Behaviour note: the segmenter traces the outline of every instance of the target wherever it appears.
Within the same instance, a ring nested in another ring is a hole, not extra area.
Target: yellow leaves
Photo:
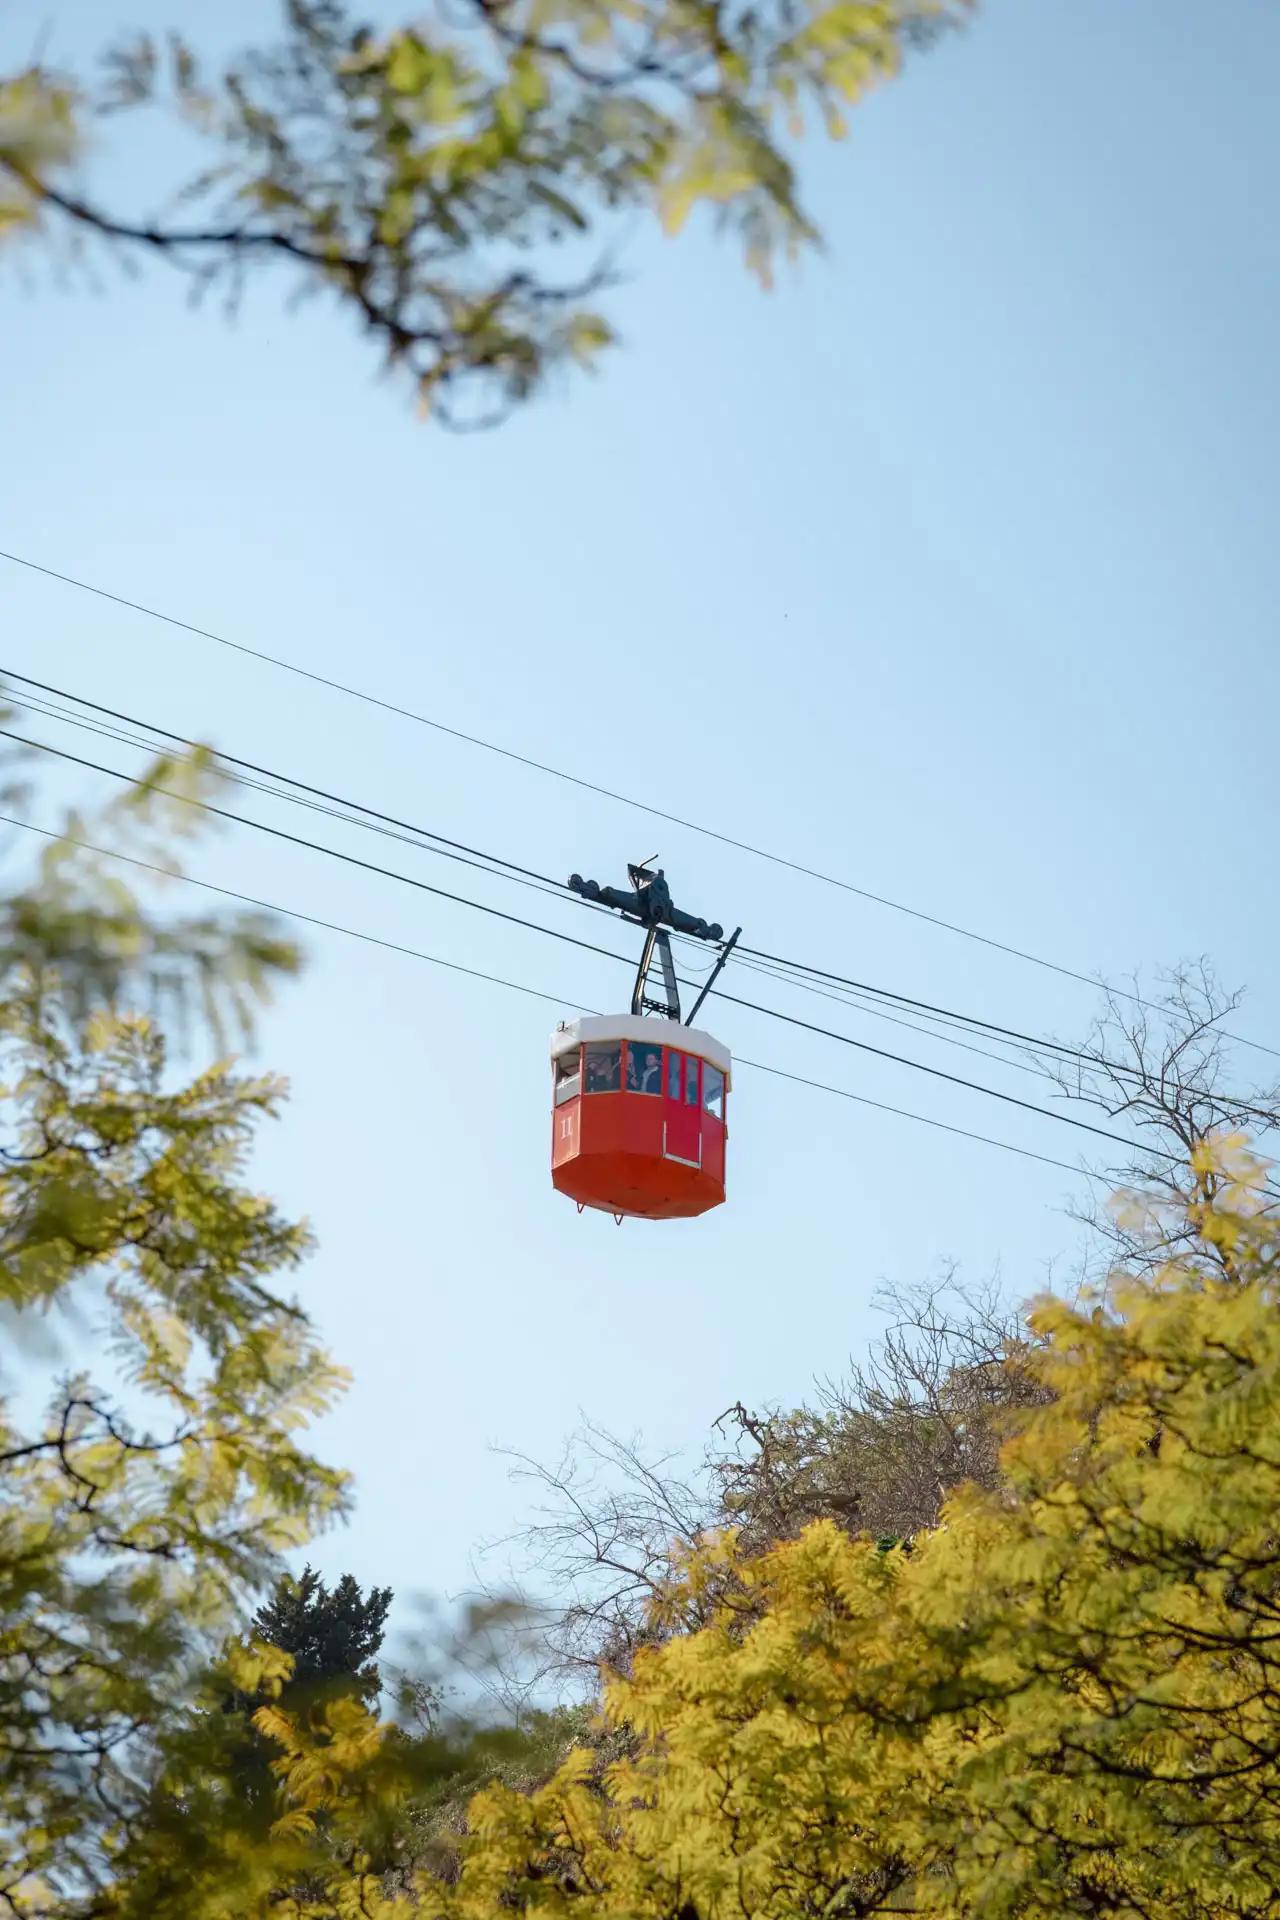
[[[36,206],[30,197],[11,188],[0,188],[0,244],[13,230],[33,224]]]
[[[157,796],[182,802],[201,799],[221,783],[222,777],[211,749],[198,745],[185,754],[162,754],[155,759],[136,783],[130,786],[117,805],[121,813],[147,813]],[[168,824],[171,830],[179,829],[191,821],[191,814],[175,813]]]
[[[244,198],[265,212],[294,207],[298,204],[297,195],[282,183],[266,178],[260,178],[247,183],[244,192]]]
[[[1220,1132],[1197,1141],[1192,1150],[1191,1163],[1194,1172],[1202,1176],[1216,1174],[1236,1185],[1252,1184],[1252,1179],[1261,1174],[1261,1165],[1248,1151],[1247,1137],[1237,1131],[1230,1133]]]
[[[713,142],[700,142],[675,160],[671,171],[659,190],[658,203],[661,220],[667,234],[673,238],[681,231],[694,207],[702,200],[724,203],[752,191],[758,184],[758,177],[748,165],[726,153]]]
[[[406,187],[396,187],[389,193],[379,213],[377,224],[378,236],[383,245],[393,248],[399,246],[411,229],[414,211],[414,201],[412,191]]]
[[[193,1341],[190,1329],[175,1312],[163,1311],[147,1315],[144,1336],[147,1351],[144,1360],[135,1377],[144,1384],[165,1387],[180,1379],[185,1372],[192,1354]]]
[[[292,1676],[294,1662],[291,1655],[255,1637],[248,1642],[233,1640],[224,1652],[223,1665],[229,1686],[234,1690],[249,1695],[264,1691],[276,1698],[285,1682]],[[265,1726],[262,1731],[274,1737]],[[262,1712],[272,1711],[264,1706]]]
[[[27,1874],[5,1888],[7,1905],[18,1920],[39,1920],[39,1916],[58,1912],[62,1903],[46,1878],[41,1875]]]
[[[792,166],[769,136],[766,101],[719,96],[700,102],[664,150],[656,188],[657,209],[668,234],[678,233],[695,207],[703,201],[716,208],[719,223],[735,228],[741,236],[747,267],[767,290],[771,286],[774,257],[780,252],[793,257],[801,244],[816,241],[817,235],[797,204]]]
[[[331,1914],[334,1920],[420,1920],[408,1896],[388,1896],[377,1876],[354,1874],[327,1888],[325,1905],[310,1907],[307,1911],[327,1920]]]
[[[546,77],[538,63],[529,53],[520,52],[512,58],[509,76],[509,85],[523,106],[530,112],[535,112],[545,105],[550,97],[550,88]]]
[[[433,56],[420,38],[412,32],[403,32],[392,37],[386,57],[386,81],[394,92],[407,95],[419,93],[431,79],[434,67]]]
[[[92,1305],[92,1319],[66,1314],[49,1414],[24,1431],[1,1417],[0,1538],[0,1669],[24,1675],[18,1692],[0,1685],[0,1747],[22,1766],[0,1769],[0,1828],[6,1835],[5,1886],[54,1866],[67,1884],[87,1883],[132,1845],[153,1765],[186,1794],[212,1793],[221,1810],[205,1838],[229,1878],[226,1896],[199,1884],[175,1920],[215,1920],[260,1910],[239,1899],[246,1857],[221,1830],[228,1795],[209,1786],[207,1753],[180,1765],[182,1746],[214,1743],[219,1717],[188,1713],[255,1583],[273,1572],[272,1552],[305,1539],[347,1502],[346,1480],[308,1455],[296,1436],[342,1386],[302,1313],[276,1294],[279,1278],[307,1251],[307,1232],[238,1182],[255,1123],[279,1104],[279,1083],[215,1067],[175,1086],[159,1021],[137,1009],[156,969],[166,986],[252,977],[251,957],[232,930],[210,920],[176,925],[157,920],[85,849],[63,841],[28,893],[9,901],[10,947],[0,968],[0,1019],[22,1070],[5,1092],[16,1155],[0,1165],[0,1209],[6,1228],[0,1292],[20,1308]],[[201,755],[154,769],[151,788],[109,814],[112,828],[155,834],[161,783],[171,803],[205,790],[215,771]],[[231,1647],[220,1684],[251,1695],[276,1694],[290,1662],[274,1649]],[[251,929],[252,956],[278,962],[259,925]],[[278,1839],[285,1854],[301,1845],[296,1821]],[[186,1844],[161,1823],[155,1847]],[[331,1768],[347,1751],[328,1733]],[[90,1366],[78,1367],[74,1343],[84,1338]],[[101,1799],[86,1787],[91,1760]],[[139,1915],[160,1912],[140,1894]]]
[[[313,1837],[316,1831],[316,1823],[311,1814],[294,1807],[273,1822],[269,1831],[271,1840],[288,1842],[305,1841]]]
[[[91,1012],[82,1029],[84,1050],[90,1055],[107,1055],[127,1045],[130,1037],[135,1034],[144,1040],[151,1029],[144,1016],[136,1014],[122,1014],[110,1008],[96,1008]]]
[[[879,1838],[877,1819],[897,1786],[891,1752],[859,1704],[859,1688],[885,1655],[880,1632],[886,1557],[823,1526],[759,1564],[737,1564],[731,1540],[693,1557],[688,1568],[697,1578],[736,1570],[740,1582],[710,1625],[638,1658],[632,1679],[608,1684],[609,1717],[649,1732],[653,1755],[610,1773],[611,1808],[584,1785],[588,1757],[579,1756],[528,1802],[492,1792],[472,1809],[476,1838],[464,1869],[462,1912],[478,1916],[502,1889],[503,1872],[518,1880],[548,1852],[568,1853],[604,1891],[602,1912],[628,1916],[667,1913],[675,1886],[697,1911],[715,1915],[725,1897],[768,1913],[836,1903],[851,1876],[901,1873],[886,1849],[902,1846],[902,1830]]]
[[[297,1738],[294,1723],[291,1717],[278,1707],[265,1704],[256,1709],[252,1717],[255,1728],[265,1738],[273,1741],[283,1749],[283,1757],[276,1762],[277,1769],[287,1767],[297,1748]]]
[[[313,1816],[340,1805],[358,1777],[372,1766],[383,1746],[386,1730],[358,1699],[344,1696],[330,1702],[314,1717],[304,1720],[268,1703],[258,1708],[252,1717],[256,1730],[281,1750],[271,1765],[280,1782],[283,1801],[287,1808]]]
[[[98,1010],[164,1011],[181,1017],[197,998],[214,1028],[225,1011],[232,1011],[246,1032],[251,1002],[265,997],[273,974],[297,970],[297,949],[280,938],[273,922],[262,912],[167,921],[144,907],[107,854],[113,849],[156,869],[159,876],[180,870],[173,859],[173,836],[203,826],[211,816],[192,803],[215,791],[220,776],[207,754],[199,751],[181,761],[159,761],[138,788],[105,808],[97,824],[86,828],[72,815],[62,836],[51,843],[41,863],[38,882],[8,901],[3,962],[11,970],[21,963],[38,970],[47,1005],[78,1025]],[[148,1042],[152,1059],[163,1043],[157,1035]]]
[[[392,35],[364,62],[367,68],[379,67],[399,119],[396,123],[397,139],[411,138],[412,127],[448,127],[462,120],[477,89],[479,77],[451,46],[428,42],[419,32],[403,31]]]
[[[54,84],[35,68],[0,81],[0,240],[17,228],[32,225],[39,217],[38,185],[71,163],[79,148],[79,132],[76,119],[77,99],[69,89]]]
[[[606,1920],[661,1920],[683,1904],[712,1920],[743,1910],[774,1920],[800,1912],[936,1911],[967,1920],[1045,1920],[1098,1906],[1155,1920],[1223,1920],[1247,1901],[1270,1913],[1280,1855],[1280,1652],[1273,1629],[1280,1583],[1280,1225],[1266,1218],[1242,1234],[1239,1279],[1211,1284],[1194,1266],[1173,1264],[1154,1281],[1116,1286],[1108,1312],[1044,1301],[1035,1318],[1049,1345],[1044,1376],[1055,1392],[1009,1444],[1010,1479],[998,1494],[959,1489],[936,1530],[888,1553],[820,1524],[757,1561],[744,1561],[731,1535],[692,1551],[659,1617],[667,1636],[606,1687],[607,1717],[640,1737],[634,1756],[591,1785],[583,1755],[531,1797],[491,1792],[473,1807],[471,1841],[450,1920],[485,1920],[504,1904]]]
[[[812,0],[808,22],[776,48],[771,65],[771,81],[778,98],[790,109],[788,126],[794,138],[803,131],[798,105],[801,88],[815,97],[829,137],[838,141],[846,136],[849,123],[837,103],[856,104],[872,87],[896,74],[901,63],[901,23],[892,9],[879,5],[860,4],[858,0],[834,0],[828,5]]]

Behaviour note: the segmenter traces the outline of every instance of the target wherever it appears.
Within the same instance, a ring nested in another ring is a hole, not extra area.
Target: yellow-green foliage
[[[90,853],[76,819],[48,846],[33,886],[0,902],[0,1854],[0,1912],[104,1920],[279,1920],[406,1911],[386,1889],[412,1827],[409,1814],[528,1756],[503,1732],[404,1734],[381,1725],[354,1696],[321,1697],[286,1711],[290,1657],[245,1635],[253,1604],[281,1571],[280,1555],[345,1509],[347,1480],[306,1451],[303,1432],[343,1382],[282,1284],[308,1248],[308,1234],[243,1182],[255,1125],[278,1110],[282,1086],[217,1065],[185,1077],[166,1047],[158,1014],[244,1020],[275,974],[294,970],[298,957],[261,913],[175,920],[134,897],[117,866]],[[163,763],[87,833],[171,869],[174,832],[204,817],[174,796],[202,797],[216,781],[206,754]]]
[[[958,1493],[935,1530],[888,1552],[824,1523],[753,1561],[727,1536],[703,1544],[664,1603],[670,1627],[697,1620],[606,1685],[606,1718],[631,1730],[631,1757],[600,1772],[584,1751],[531,1794],[492,1786],[475,1798],[461,1882],[443,1886],[424,1871],[387,1874],[385,1840],[416,1789],[403,1747],[348,1703],[344,1724],[302,1731],[268,1709],[259,1722],[280,1748],[277,1825],[264,1844],[209,1860],[182,1905],[172,1900],[173,1873],[119,1880],[113,1913],[239,1917],[489,1920],[507,1910],[565,1920],[788,1920],[903,1913],[1037,1920],[1088,1914],[1139,1920],[1219,1920],[1280,1914],[1280,1330],[1276,1294],[1277,1227],[1262,1213],[1258,1169],[1229,1141],[1200,1168],[1217,1195],[1195,1222],[1202,1236],[1230,1248],[1231,1273],[1217,1280],[1175,1263],[1156,1279],[1116,1283],[1106,1302],[1077,1309],[1046,1301],[1035,1314],[1052,1401],[1024,1410],[1006,1446],[1004,1489]]]
[[[278,1567],[278,1555],[343,1508],[346,1481],[303,1449],[301,1432],[341,1385],[301,1312],[278,1289],[307,1248],[307,1233],[243,1184],[243,1164],[255,1124],[278,1109],[281,1086],[216,1065],[183,1081],[147,1008],[157,991],[240,1001],[294,957],[262,921],[159,923],[105,871],[65,841],[52,847],[36,885],[0,911],[0,1310],[4,1310],[0,1420],[0,1902],[20,1914],[84,1895],[111,1873],[164,1771],[164,1743],[210,1727],[209,1667],[243,1616],[245,1597]],[[144,791],[106,829],[132,822],[145,833],[153,809]],[[260,1652],[260,1679],[279,1674],[279,1658]],[[201,762],[168,775],[208,783]]]
[[[0,242],[9,231],[34,224],[39,214],[38,184],[45,176],[65,169],[76,157],[79,145],[73,92],[30,70],[0,80]]]
[[[602,1797],[576,1762],[529,1799],[492,1789],[473,1808],[475,1837],[454,1908],[458,1920],[479,1920],[511,1901],[521,1910],[625,1920],[925,1912],[978,1916],[1132,1915],[1157,1920],[1280,1913],[1280,1354],[1275,1225],[1261,1213],[1257,1170],[1228,1143],[1226,1188],[1198,1226],[1233,1247],[1236,1279],[1214,1282],[1174,1264],[1154,1283],[1119,1284],[1107,1308],[1040,1307],[1052,1404],[1029,1412],[1006,1448],[1007,1492],[958,1494],[933,1533],[888,1553],[822,1523],[757,1562],[740,1563],[731,1539],[707,1545],[688,1582],[721,1593],[711,1625],[637,1657],[633,1675],[608,1685],[606,1712],[644,1735],[640,1756],[613,1771]]]
[[[248,263],[274,257],[346,303],[392,362],[412,376],[421,402],[446,416],[458,395],[496,411],[526,398],[558,364],[591,364],[615,336],[593,299],[607,285],[618,210],[650,212],[673,234],[700,205],[737,234],[750,267],[767,282],[775,259],[817,239],[796,175],[794,144],[806,113],[839,138],[847,108],[900,69],[905,52],[963,18],[972,0],[780,0],[734,9],[696,0],[466,0],[375,35],[330,0],[291,0],[281,44],[252,50],[221,75],[206,76],[185,44],[140,39],[114,50],[106,96],[38,71],[0,85],[0,220],[87,232],[188,260],[235,284]],[[185,201],[189,214],[137,227],[67,184],[75,131],[102,104],[119,111],[155,101],[170,105],[208,149],[206,170],[156,200]]]

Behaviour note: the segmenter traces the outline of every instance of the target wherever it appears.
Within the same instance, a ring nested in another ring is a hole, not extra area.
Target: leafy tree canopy
[[[639,1748],[596,1785],[586,1755],[529,1798],[494,1788],[473,1809],[475,1836],[452,1913],[473,1920],[508,1905],[526,1913],[636,1920],[918,1912],[1031,1920],[1076,1913],[1177,1920],[1275,1915],[1280,1872],[1280,1318],[1276,1293],[1280,1236],[1260,1169],[1236,1139],[1196,1149],[1196,1174],[1215,1199],[1194,1206],[1190,1222],[1204,1245],[1230,1255],[1215,1277],[1186,1255],[1113,1286],[1109,1302],[1041,1304],[1031,1318],[1046,1397],[1023,1412],[1005,1448],[1003,1486],[954,1492],[936,1527],[889,1551],[823,1520],[758,1558],[744,1558],[731,1533],[696,1550],[664,1604],[674,1633],[607,1686],[606,1715],[639,1731]]]
[[[60,243],[95,238],[166,256],[235,299],[247,273],[268,260],[286,265],[303,290],[333,292],[444,421],[467,426],[499,418],[566,362],[590,366],[615,335],[597,299],[609,283],[619,214],[652,212],[673,235],[702,204],[741,241],[750,267],[767,283],[774,260],[818,240],[797,183],[793,143],[809,113],[839,138],[847,108],[900,68],[904,55],[962,17],[971,0],[770,0],[750,7],[705,0],[469,0],[387,33],[357,23],[337,0],[288,0],[281,37],[208,74],[186,41],[139,39],[113,47],[93,82],[36,67],[0,80],[0,233],[35,226]],[[80,176],[92,129],[159,103],[206,148],[207,162],[193,177],[171,179],[168,208],[129,218],[106,204]]]
[[[175,1071],[155,1016],[157,1002],[238,1017],[297,956],[262,917],[185,921],[155,917],[72,841],[51,843],[36,882],[0,910],[0,1290],[10,1353],[32,1353],[37,1320],[54,1363],[40,1414],[31,1365],[0,1411],[0,1889],[11,1910],[23,1912],[103,1886],[154,1785],[163,1730],[187,1725],[247,1597],[280,1568],[280,1556],[345,1509],[346,1479],[306,1452],[300,1436],[343,1384],[285,1286],[308,1249],[308,1233],[243,1184],[243,1164],[255,1126],[279,1111],[281,1084],[215,1064],[184,1081]],[[146,788],[112,811],[100,830],[147,846],[165,827],[164,808]],[[208,769],[200,761],[156,770],[165,786],[208,787]],[[240,1658],[279,1676],[289,1664],[261,1650]]]
[[[164,1033],[247,1026],[273,980],[296,969],[297,955],[265,915],[181,918],[135,896],[87,839],[173,868],[174,838],[194,817],[173,795],[205,796],[216,782],[205,755],[166,763],[89,827],[74,816],[48,846],[32,884],[0,902],[0,1367],[0,1908],[18,1920],[289,1920],[290,1914],[356,1914],[364,1890],[392,1886],[408,1839],[431,1859],[452,1851],[435,1838],[463,1783],[546,1777],[566,1745],[556,1720],[537,1719],[530,1735],[472,1726],[433,1707],[423,1728],[382,1726],[370,1709],[390,1590],[283,1580],[283,1559],[347,1509],[347,1479],[306,1450],[306,1429],[344,1385],[287,1284],[309,1249],[309,1236],[244,1181],[255,1127],[280,1110],[282,1084],[218,1063],[188,1076]]]

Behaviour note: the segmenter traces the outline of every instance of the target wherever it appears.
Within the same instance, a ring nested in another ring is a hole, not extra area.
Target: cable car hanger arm
[[[709,976],[703,985],[685,1023],[692,1028],[695,1019],[704,1002],[712,990],[731,953],[734,949],[742,931],[740,925],[724,945]]]
[[[648,929],[633,988],[631,1011],[636,1015],[653,1014],[680,1023],[682,1018],[678,987],[668,928],[710,942],[723,941],[723,926],[709,922],[675,907],[663,870],[650,863],[628,863],[630,890],[603,886],[574,872],[569,878],[568,887],[585,899],[616,909],[623,918]],[[740,927],[723,951],[693,1010],[696,1014],[741,932]],[[649,984],[656,960],[661,971],[662,997],[651,995]]]

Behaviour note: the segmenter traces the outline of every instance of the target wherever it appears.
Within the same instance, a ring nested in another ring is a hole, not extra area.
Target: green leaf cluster
[[[17,1920],[241,1920],[404,1912],[413,1861],[451,1862],[463,1797],[483,1780],[546,1778],[568,1744],[555,1716],[519,1734],[446,1715],[438,1687],[401,1688],[421,1725],[384,1725],[373,1711],[389,1590],[284,1578],[284,1556],[347,1511],[348,1480],[309,1451],[308,1429],[345,1383],[286,1285],[310,1247],[309,1234],[245,1182],[255,1130],[281,1108],[282,1084],[222,1062],[185,1073],[163,1030],[199,1011],[216,1027],[247,1021],[276,976],[296,969],[297,953],[258,912],[191,919],[162,915],[154,894],[177,869],[173,833],[207,817],[185,805],[218,784],[208,754],[157,763],[123,801],[51,840],[32,884],[0,904],[0,1437],[0,1905]],[[144,902],[97,846],[145,859],[156,886]],[[37,1372],[52,1365],[40,1410]]]
[[[528,397],[561,365],[591,365],[615,334],[595,300],[609,283],[617,214],[651,213],[674,235],[701,206],[738,237],[752,271],[767,285],[776,260],[818,240],[798,184],[792,145],[809,110],[838,138],[846,108],[899,69],[907,49],[963,17],[971,0],[776,0],[732,7],[717,0],[476,0],[389,32],[358,24],[336,0],[289,0],[285,35],[208,77],[185,41],[138,40],[111,52],[104,86],[79,88],[41,73],[14,81],[12,118],[24,100],[44,99],[52,127],[166,102],[207,146],[209,164],[196,178],[171,183],[187,215],[128,222],[65,185],[67,142],[4,141],[4,95],[0,93],[0,178],[9,178],[23,203],[81,232],[171,255],[235,292],[250,265],[275,258],[301,275],[304,287],[334,293],[414,384],[420,403],[454,424],[480,425]]]
[[[281,1569],[281,1556],[345,1509],[346,1479],[307,1452],[304,1433],[344,1383],[284,1286],[309,1248],[308,1232],[244,1183],[253,1132],[280,1109],[282,1085],[219,1063],[182,1078],[149,1005],[156,999],[240,1010],[297,958],[264,919],[168,921],[145,909],[80,843],[78,832],[51,845],[34,886],[6,901],[0,917],[0,1310],[6,1335],[0,1415],[0,1887],[10,1912],[25,1913],[92,1901],[110,1882],[164,1776],[166,1741],[209,1736],[211,1672],[244,1619],[246,1599]],[[154,786],[203,788],[211,775],[201,757],[161,768],[97,829],[137,843],[167,831]],[[57,1362],[42,1413],[35,1381],[36,1331]],[[260,1648],[256,1677],[279,1678],[280,1658]]]

